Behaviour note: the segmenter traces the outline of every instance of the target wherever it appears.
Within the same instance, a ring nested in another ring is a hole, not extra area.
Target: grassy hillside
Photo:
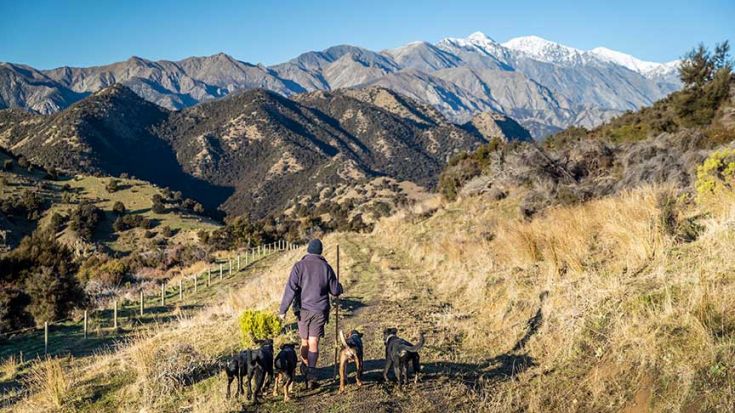
[[[334,383],[316,392],[298,391],[298,400],[287,404],[269,397],[263,411],[299,411],[306,405],[321,409],[338,405],[340,411],[528,410],[533,411],[724,411],[735,402],[735,281],[731,243],[735,240],[735,197],[730,191],[702,204],[676,204],[676,222],[701,215],[702,234],[694,241],[682,242],[666,226],[671,209],[660,202],[671,188],[648,187],[575,206],[552,208],[529,223],[519,213],[520,195],[492,202],[473,196],[440,209],[427,219],[415,219],[410,211],[382,220],[372,234],[337,234],[326,237],[327,258],[334,262],[334,245],[342,246],[345,328],[358,328],[365,333],[369,385],[337,396]],[[61,407],[82,411],[175,411],[186,405],[186,411],[233,411],[244,407],[244,401],[224,400],[224,380],[217,363],[240,346],[235,317],[246,308],[276,309],[286,271],[301,252],[287,253],[222,302],[203,310],[200,314],[132,340],[113,353],[62,362],[64,390],[58,395]],[[415,340],[420,330],[427,333],[428,344],[422,355],[426,366],[424,381],[401,392],[374,382],[382,365],[381,330],[389,326],[399,326],[404,337]],[[47,390],[33,386],[30,395],[13,408],[18,412],[49,406]],[[320,361],[324,378],[331,375],[331,355],[328,343]],[[54,361],[30,368],[48,370]]]
[[[74,208],[82,202],[90,202],[105,212],[106,218],[95,232],[93,241],[101,242],[112,250],[121,252],[130,251],[137,240],[143,236],[142,231],[136,230],[126,231],[116,234],[112,227],[116,217],[113,211],[114,204],[121,201],[129,213],[141,216],[153,221],[159,228],[168,227],[176,231],[182,236],[187,236],[193,230],[211,230],[220,226],[215,221],[198,215],[190,211],[183,211],[173,208],[157,213],[153,211],[153,195],[164,195],[163,189],[139,179],[100,177],[88,175],[80,175],[73,177],[50,178],[47,172],[37,167],[31,167],[31,171],[18,165],[18,160],[4,153],[0,153],[0,165],[8,161],[14,165],[8,170],[0,170],[0,198],[5,200],[21,196],[25,193],[37,193],[42,206],[36,219],[26,219],[20,216],[3,215],[4,224],[1,229],[7,230],[8,246],[14,246],[22,236],[30,234],[37,226],[46,226],[54,212],[66,217],[73,215]],[[77,239],[68,227],[61,236],[62,240],[73,244]],[[107,188],[112,180],[117,183],[117,189],[112,191]]]

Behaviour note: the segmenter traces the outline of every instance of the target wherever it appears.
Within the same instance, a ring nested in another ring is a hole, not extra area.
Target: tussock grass
[[[704,232],[697,241],[682,244],[662,227],[659,197],[672,189],[650,187],[574,206],[550,208],[530,222],[515,214],[522,194],[496,202],[473,197],[451,204],[421,225],[410,225],[396,216],[382,221],[373,234],[382,243],[412,258],[407,267],[419,269],[416,275],[459,314],[471,314],[471,318],[442,317],[456,329],[461,329],[465,352],[480,357],[501,353],[527,354],[534,358],[535,373],[521,373],[514,382],[485,381],[483,408],[493,411],[521,410],[540,411],[615,411],[642,403],[655,410],[716,410],[731,406],[735,398],[735,375],[722,369],[723,365],[735,366],[732,356],[735,288],[735,251],[726,245],[735,235],[735,203],[725,196],[711,213],[693,205],[686,214],[709,213]],[[544,322],[523,346],[517,347],[528,327],[527,320],[539,309]],[[713,373],[722,385],[715,386]]]
[[[19,356],[11,355],[0,363],[0,373],[4,380],[13,380],[19,371],[21,367]]]
[[[29,411],[70,411],[68,404],[70,400],[71,392],[73,384],[71,378],[64,369],[61,359],[57,358],[47,358],[33,363],[28,374],[24,379],[26,386],[34,396],[29,399],[25,408]]]

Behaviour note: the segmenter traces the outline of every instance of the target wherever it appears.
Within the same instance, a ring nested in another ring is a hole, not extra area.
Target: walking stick
[[[335,296],[335,338],[334,357],[334,361],[333,378],[336,379],[337,377],[339,342],[338,336],[339,332],[339,308],[340,304],[339,300],[339,296]],[[340,271],[340,250],[338,244],[336,247],[336,277],[339,285]]]

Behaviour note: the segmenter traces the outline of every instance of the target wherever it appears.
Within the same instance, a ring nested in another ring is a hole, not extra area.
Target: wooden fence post
[[[230,258],[228,258],[228,263],[229,267],[228,272],[228,276],[231,276],[232,274],[232,259]]]
[[[223,274],[223,264],[220,264],[219,267],[219,274],[220,280],[222,280]]]
[[[237,271],[241,270],[240,269],[240,255],[238,252],[237,259]]]
[[[183,300],[183,280],[181,279],[180,278],[179,283],[180,300]]]
[[[161,284],[161,306],[165,306],[165,284]]]
[[[44,323],[44,351],[45,357],[48,353],[48,323],[46,320]]]
[[[87,310],[84,310],[84,322],[83,326],[84,330],[84,339],[88,338],[87,337],[88,331],[88,314]]]
[[[144,313],[144,293],[142,289],[141,288],[140,295],[140,316],[142,317]]]
[[[113,316],[113,326],[116,331],[118,327],[117,316],[118,311],[117,304],[117,300],[114,300],[113,305],[114,303]]]

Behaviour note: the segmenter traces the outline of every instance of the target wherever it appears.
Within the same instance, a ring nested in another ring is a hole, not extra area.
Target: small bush
[[[113,206],[113,212],[119,216],[125,214],[126,210],[126,208],[124,204],[120,201],[116,201],[114,205]]]
[[[713,196],[716,196],[726,190],[731,191],[735,182],[735,149],[723,149],[712,154],[706,159],[702,165],[698,166],[697,171],[696,189],[699,200],[703,201]]]
[[[154,202],[153,206],[152,207],[152,211],[157,214],[163,214],[167,212],[167,210],[164,204],[159,202]]]
[[[99,223],[104,220],[104,213],[96,206],[90,203],[81,203],[76,209],[72,216],[70,224],[70,228],[78,233],[81,238],[88,241],[92,239],[93,234]]]
[[[3,169],[6,171],[11,171],[13,167],[13,161],[8,159],[9,160],[5,160],[3,164]]]
[[[163,227],[162,227],[160,232],[163,237],[169,238],[175,235],[176,231],[169,227],[170,226],[165,226]]]
[[[241,332],[243,347],[248,347],[253,345],[252,339],[272,338],[280,334],[283,326],[280,319],[275,315],[269,312],[254,310],[245,310],[239,318],[239,324]]]
[[[22,168],[27,168],[31,167],[31,165],[29,161],[24,157],[20,157],[18,160],[18,165]]]

